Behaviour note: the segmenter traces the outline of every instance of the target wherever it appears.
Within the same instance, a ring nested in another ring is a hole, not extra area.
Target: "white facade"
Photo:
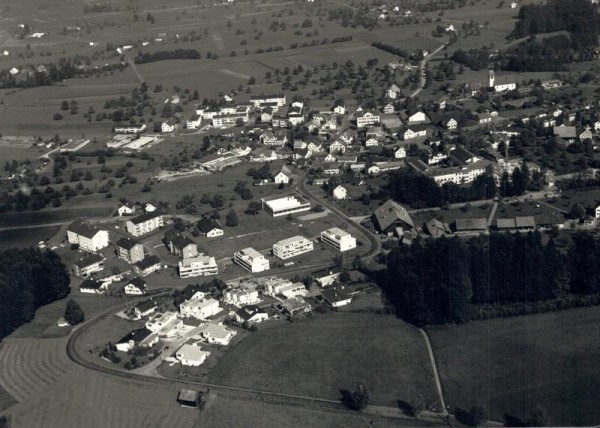
[[[273,255],[283,260],[300,255],[301,254],[312,251],[314,248],[312,241],[302,236],[298,235],[293,237],[282,240],[273,245]]]
[[[303,283],[293,283],[288,285],[281,287],[278,293],[288,299],[300,296],[305,297],[308,291]]]
[[[357,244],[356,238],[347,232],[339,228],[335,227],[321,232],[321,241],[329,245],[342,252],[350,250],[356,248]]]
[[[197,256],[192,258],[186,258],[181,261],[179,261],[178,266],[180,278],[186,278],[202,276],[214,275],[218,274],[218,266],[215,258],[201,253]]]
[[[229,344],[232,339],[237,333],[236,331],[226,327],[222,324],[212,323],[208,323],[201,328],[200,334],[205,342],[211,344],[215,344],[225,346]]]
[[[163,133],[172,132],[175,130],[176,126],[177,125],[173,122],[169,120],[164,122],[163,122],[161,126],[161,130]]]
[[[308,211],[310,210],[310,203],[301,201],[293,196],[289,196],[282,198],[268,201],[262,198],[263,209],[264,208],[275,217],[301,212]]]
[[[135,211],[135,207],[134,205],[124,204],[119,207],[117,211],[119,216],[128,215],[130,215],[134,213]]]
[[[168,311],[163,313],[159,312],[153,315],[145,324],[146,328],[154,333],[157,333],[164,329],[167,326],[174,323],[177,319],[177,313]]]
[[[379,123],[380,121],[380,116],[367,111],[357,118],[357,126],[358,128],[362,128],[374,125]]]
[[[77,231],[67,230],[67,236],[69,244],[79,245],[79,248],[85,251],[92,252],[96,252],[101,249],[106,248],[109,244],[109,235],[108,231],[102,230],[97,230],[95,234],[89,236],[85,236],[76,232]]]
[[[236,289],[225,290],[223,297],[225,302],[239,307],[257,303],[260,302],[258,291],[255,289],[249,289],[240,288]]]
[[[176,351],[175,355],[176,359],[183,365],[188,366],[199,366],[204,363],[206,359],[210,354],[210,352],[202,350],[200,346],[193,344],[184,344]]]
[[[340,185],[333,190],[333,195],[334,199],[339,200],[343,200],[347,198],[347,189]]]
[[[207,299],[194,297],[186,302],[183,302],[180,306],[180,313],[182,317],[189,317],[199,319],[205,319],[218,313],[222,310],[221,309],[217,300],[211,298]]]
[[[260,253],[252,248],[246,248],[241,250],[234,253],[234,262],[251,272],[261,272],[269,269],[270,267],[269,260],[265,258],[265,256]]]
[[[163,215],[156,215],[152,213],[148,213],[147,215],[143,215],[127,221],[126,226],[127,232],[134,236],[140,236],[151,232],[163,226]]]
[[[194,114],[193,116],[189,118],[186,122],[186,128],[189,129],[197,129],[200,127],[202,120],[202,116],[198,115],[199,114]]]
[[[124,287],[124,291],[126,295],[141,295],[145,294],[145,289],[141,289],[137,286],[131,283],[129,283]]]
[[[288,184],[289,182],[289,178],[285,173],[281,172],[279,172],[274,178],[274,182],[278,184]]]

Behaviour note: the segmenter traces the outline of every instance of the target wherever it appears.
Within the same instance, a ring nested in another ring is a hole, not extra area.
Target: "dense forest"
[[[600,32],[600,25],[596,7],[590,0],[551,0],[544,4],[528,4],[521,7],[519,13],[519,19],[516,23],[511,37],[520,38],[532,35],[560,31],[568,31],[570,35],[569,39],[572,49],[583,50],[598,46],[598,36]]]
[[[68,295],[70,279],[66,268],[56,253],[49,251],[43,251],[36,249],[11,249],[0,252],[0,339],[6,336],[23,324],[32,320],[37,308],[41,306],[63,298]]]
[[[418,325],[427,325],[449,323],[462,323],[472,320],[556,310],[565,308],[600,304],[600,243],[590,234],[581,233],[573,236],[573,242],[566,251],[560,251],[552,239],[544,246],[541,234],[536,232],[525,234],[507,234],[495,233],[466,240],[455,238],[444,238],[397,247],[388,256],[387,269],[379,278],[380,285],[401,318]]]

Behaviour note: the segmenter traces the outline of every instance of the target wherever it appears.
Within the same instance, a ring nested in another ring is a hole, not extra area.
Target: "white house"
[[[146,293],[147,287],[146,282],[139,277],[135,277],[124,287],[124,291],[126,295],[142,295]]]
[[[128,215],[130,215],[134,213],[136,208],[134,204],[130,202],[126,202],[128,203],[125,203],[120,206],[119,207],[117,211],[119,216]]]
[[[288,184],[292,178],[292,173],[289,168],[285,165],[284,165],[280,171],[280,172],[275,175],[274,178],[274,182],[278,184]]]
[[[151,331],[143,327],[132,331],[118,341],[115,345],[118,351],[124,352],[128,352],[136,347],[143,347],[148,348],[152,346],[158,342],[158,336]]]
[[[225,302],[239,307],[257,303],[261,301],[257,290],[252,288],[237,288],[235,289],[230,289],[226,290],[223,294],[223,298]]]
[[[102,294],[106,292],[108,288],[107,282],[105,283],[93,280],[84,280],[80,285],[79,289],[81,293],[92,294]]]
[[[176,121],[173,119],[171,118],[161,124],[161,132],[166,133],[172,132],[175,130],[176,126]]]
[[[213,344],[225,346],[229,344],[232,339],[237,333],[236,331],[226,327],[222,324],[209,322],[202,327],[200,331],[200,335],[204,341],[210,344]]]
[[[180,278],[188,278],[201,276],[218,275],[218,266],[215,258],[201,253],[192,258],[185,258],[181,261],[178,262],[178,269]]]
[[[374,113],[369,111],[358,114],[356,119],[358,128],[362,128],[375,125],[380,122],[380,115]]]
[[[386,96],[390,99],[396,99],[401,93],[401,89],[394,84],[392,84],[386,91]]]
[[[197,114],[193,114],[186,122],[186,128],[189,129],[197,129],[200,127],[202,120],[202,116],[201,116]]]
[[[220,312],[221,309],[217,300],[211,298],[205,299],[203,293],[197,293],[192,298],[180,304],[180,313],[182,317],[189,317],[203,320]]]
[[[77,221],[72,223],[67,230],[67,238],[70,245],[78,245],[80,249],[90,252],[96,252],[101,249],[106,248],[109,244],[109,235],[108,231],[100,229],[85,222]]]
[[[224,235],[224,230],[220,224],[217,220],[209,217],[203,217],[197,224],[198,229],[202,235],[208,238],[212,238]]]
[[[210,354],[210,352],[202,350],[200,346],[194,344],[190,344],[186,343],[181,346],[175,353],[175,357],[181,365],[190,366],[196,367],[202,365],[206,359]]]
[[[254,324],[262,322],[268,320],[269,316],[267,312],[261,309],[254,305],[249,305],[241,308],[235,313],[235,320],[240,323]]]
[[[146,213],[131,219],[132,220],[127,221],[126,226],[127,232],[134,236],[140,236],[152,232],[156,230],[164,225],[162,213],[155,211],[153,212]]]
[[[596,218],[600,218],[600,205],[596,207],[595,212],[595,216]]]
[[[174,326],[177,321],[177,315],[175,312],[167,311],[165,312],[158,312],[153,315],[150,319],[146,321],[145,326],[148,330],[158,334],[162,332],[170,330],[172,326]]]
[[[421,111],[416,111],[409,115],[407,118],[409,124],[421,124],[427,121],[427,117],[425,113]]]
[[[343,186],[339,185],[333,190],[333,195],[334,199],[341,200],[343,200],[347,198],[347,190]]]
[[[401,146],[396,148],[395,148],[393,152],[394,154],[394,158],[397,159],[405,158],[407,155],[405,147]]]

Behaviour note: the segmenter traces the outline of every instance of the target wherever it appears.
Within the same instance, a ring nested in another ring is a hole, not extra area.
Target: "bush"
[[[59,121],[57,120],[61,120],[63,119],[63,115],[60,113],[55,113],[53,117],[54,120]]]
[[[85,316],[83,311],[81,307],[71,298],[67,303],[64,314],[64,317],[69,324],[76,325],[84,321]]]

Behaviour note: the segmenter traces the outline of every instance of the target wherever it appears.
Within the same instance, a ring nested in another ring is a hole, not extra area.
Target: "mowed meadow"
[[[490,418],[501,421],[505,413],[525,420],[534,406],[541,406],[547,410],[552,426],[588,426],[596,424],[600,418],[597,398],[600,391],[600,369],[597,363],[600,355],[597,344],[600,339],[600,308],[595,307],[520,317],[474,322],[465,325],[430,328],[429,332],[447,402],[452,411],[455,407],[469,409],[474,405],[481,405],[487,408]]]

